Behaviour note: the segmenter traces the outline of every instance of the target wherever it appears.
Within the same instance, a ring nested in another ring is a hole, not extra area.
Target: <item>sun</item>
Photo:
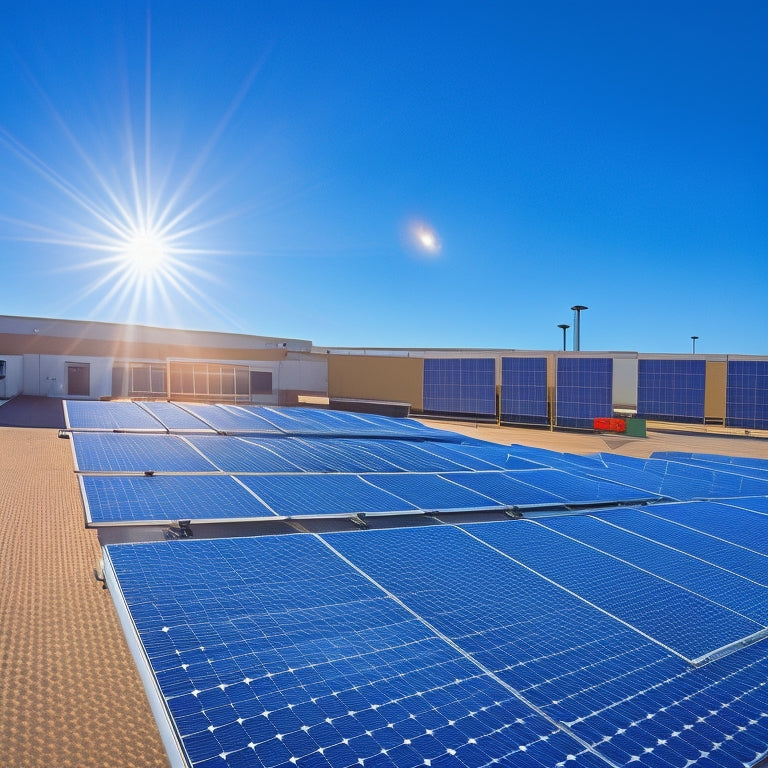
[[[138,231],[126,240],[123,255],[126,267],[140,275],[149,275],[161,272],[168,262],[171,251],[169,244],[160,234],[150,231]]]

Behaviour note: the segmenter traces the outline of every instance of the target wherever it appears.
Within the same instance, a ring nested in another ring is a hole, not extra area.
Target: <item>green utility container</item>
[[[628,418],[626,421],[626,429],[624,433],[626,436],[641,437],[646,437],[646,420],[637,418]]]

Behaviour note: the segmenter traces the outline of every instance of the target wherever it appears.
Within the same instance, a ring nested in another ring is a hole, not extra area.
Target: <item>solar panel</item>
[[[166,432],[165,428],[157,419],[133,402],[117,401],[106,402],[85,400],[63,400],[66,427],[73,430],[122,431],[137,431]]]
[[[279,515],[287,517],[348,516],[359,514],[389,514],[397,512],[419,512],[415,506],[366,482],[358,476],[342,474],[304,474],[300,475],[274,475],[242,476],[241,481]]]
[[[278,472],[300,472],[300,466],[270,448],[282,440],[276,439],[259,443],[247,440],[235,436],[213,435],[211,436],[188,436],[187,440],[217,468],[223,471],[232,473],[255,472],[273,473]]]
[[[488,524],[474,534],[504,553],[601,610],[621,621],[692,663],[704,658],[726,646],[765,630],[764,625],[679,586],[557,533],[537,522],[524,520],[514,527],[503,524]]]
[[[199,453],[188,443],[180,437],[164,434],[126,434],[110,432],[73,432],[71,437],[75,460],[75,469],[84,472],[143,472],[147,471],[168,472],[212,472],[217,468]]]
[[[395,474],[378,474],[367,476],[368,482],[425,511],[444,511],[471,510],[498,508],[503,506],[494,500],[451,481],[452,476],[442,477],[435,474],[399,473]]]
[[[547,715],[556,719],[616,765],[668,766],[708,764],[735,768],[757,758],[768,745],[768,712],[764,704],[765,665],[768,661],[768,646],[761,642],[695,669],[654,642],[510,560],[475,538],[491,528],[506,529],[514,539],[524,521],[492,524],[479,523],[456,528],[450,526],[326,535],[322,537],[382,586]],[[643,600],[641,589],[633,597]]]
[[[447,415],[472,416],[495,416],[496,410],[495,379],[495,362],[493,358],[456,358],[440,359],[426,358],[424,362],[423,397],[423,411]]]
[[[613,526],[610,518],[597,518],[586,516],[571,517],[537,521],[542,525],[657,576],[762,624],[768,627],[768,589],[735,573],[706,562],[678,547],[668,544],[663,545]]]
[[[138,476],[81,476],[80,480],[86,511],[86,521],[93,525],[114,524],[175,522],[181,519],[204,520],[275,518],[275,513],[230,476],[176,476],[172,475]]]
[[[595,514],[595,516],[654,541],[671,546],[691,554],[705,562],[740,575],[764,586],[768,586],[768,555],[759,553],[732,543],[714,535],[689,527],[695,522],[697,509],[701,508],[703,502],[690,502],[678,506],[687,509],[687,516],[691,522],[687,525],[679,524],[660,517],[669,505],[656,505],[641,510],[614,510],[610,512]]]
[[[504,357],[501,359],[502,373],[501,396],[501,419],[503,423],[534,424],[549,425],[547,374],[547,359],[543,357],[534,358]]]
[[[192,404],[180,404],[183,408],[218,432],[237,433],[280,434],[281,430],[270,422],[253,411],[248,409],[236,406],[205,404],[196,403]]]
[[[520,766],[597,766],[605,763],[557,725],[524,702],[513,690],[311,536],[284,536],[253,539],[195,541],[113,546],[105,548],[105,568],[127,636],[138,638],[133,653],[148,670],[149,691],[173,720],[164,731],[170,747],[192,766],[326,766],[375,765],[455,767],[496,763]]]
[[[150,413],[168,430],[174,432],[213,432],[212,428],[196,417],[174,403],[163,401],[141,401],[136,404]]]
[[[748,429],[768,429],[768,361],[750,360],[729,360],[727,366],[726,407],[726,426]]]
[[[565,502],[564,498],[556,494],[517,480],[516,473],[494,472],[466,472],[452,474],[445,476],[455,483],[485,496],[504,506],[513,507],[535,507],[562,506]]]
[[[706,360],[638,359],[637,416],[641,418],[687,423],[704,423],[704,404],[706,369]]]
[[[613,415],[612,389],[613,385],[613,359],[609,358],[559,357],[557,361],[556,382],[556,425],[563,427],[586,429],[592,429],[595,418]]]
[[[699,504],[654,506],[652,513],[664,519],[680,524],[763,554],[768,554],[768,527],[765,516],[738,507],[711,502],[704,502]]]

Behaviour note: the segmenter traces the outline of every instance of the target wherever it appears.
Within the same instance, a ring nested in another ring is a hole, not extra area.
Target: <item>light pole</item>
[[[694,354],[695,356],[696,350],[696,341],[699,337],[697,335],[693,335],[691,336],[692,344],[692,354]]]
[[[563,351],[566,351],[566,332],[569,327],[570,329],[570,325],[566,324],[558,324],[559,325],[557,327],[561,328],[563,333]]]
[[[580,312],[589,308],[583,305],[575,305],[570,308],[574,311],[573,351],[580,351]]]

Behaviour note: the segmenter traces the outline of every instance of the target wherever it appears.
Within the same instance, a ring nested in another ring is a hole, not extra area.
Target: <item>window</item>
[[[271,395],[273,390],[272,381],[272,372],[268,371],[251,371],[250,374],[251,395]]]

